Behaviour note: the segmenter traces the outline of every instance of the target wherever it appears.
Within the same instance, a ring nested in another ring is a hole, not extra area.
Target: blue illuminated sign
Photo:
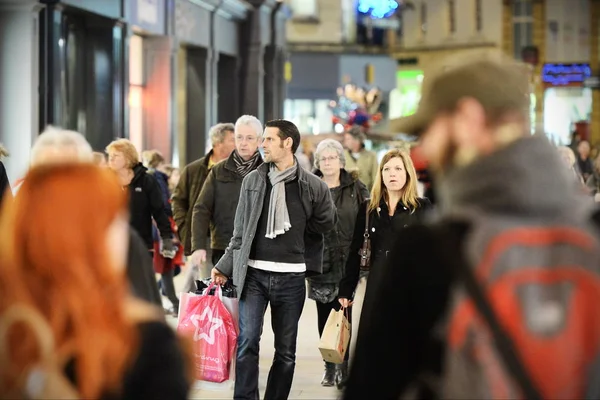
[[[576,84],[583,84],[585,80],[591,76],[592,72],[589,64],[545,64],[542,70],[542,81],[547,84],[554,86],[566,86]]]
[[[399,6],[397,0],[358,0],[357,9],[359,13],[367,15],[375,19],[379,19],[386,18],[392,16]]]

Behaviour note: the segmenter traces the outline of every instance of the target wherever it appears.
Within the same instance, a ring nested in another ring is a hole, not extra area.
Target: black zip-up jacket
[[[233,235],[234,221],[243,179],[236,169],[233,152],[228,158],[218,163],[211,169],[199,195],[193,207],[191,234],[191,251],[206,250],[208,233],[210,227],[211,249],[225,250]]]
[[[359,180],[357,171],[350,172],[340,169],[340,187],[332,191],[332,198],[336,207],[337,213],[337,222],[335,228],[328,232],[324,236],[323,274],[309,278],[312,285],[339,283],[344,275],[346,262],[348,254],[353,238],[358,212],[362,203],[369,197],[369,193],[365,185]],[[318,170],[314,174],[322,178],[322,172]]]
[[[153,249],[152,224],[152,217],[156,221],[161,237],[165,239],[172,239],[173,235],[168,217],[165,212],[163,199],[161,190],[156,180],[152,175],[147,173],[147,169],[140,163],[133,168],[134,176],[129,186],[130,198],[130,224],[138,233],[144,241],[149,249]]]

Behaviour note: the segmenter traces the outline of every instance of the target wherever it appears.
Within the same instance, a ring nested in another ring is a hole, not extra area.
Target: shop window
[[[296,22],[319,22],[319,17],[317,0],[290,0],[289,5],[292,11],[292,20]]]
[[[329,106],[331,99],[320,99],[316,100],[306,99],[286,99],[284,105],[284,118],[295,123],[299,130],[303,134],[312,134],[329,133],[333,132],[333,121],[332,123],[333,114]]]
[[[575,128],[575,124],[584,121],[589,121],[591,116],[592,106],[592,93],[591,89],[574,87],[554,87],[546,90],[544,94],[544,117],[543,124],[545,132],[554,143],[565,145],[569,145],[571,138],[571,133]]]
[[[531,0],[515,0],[513,3],[513,33],[514,55],[515,59],[522,59],[522,52],[523,48],[533,45],[533,5]]]
[[[447,1],[448,7],[448,12],[449,32],[452,36],[456,31],[456,5],[454,0],[449,0]]]
[[[476,32],[480,33],[483,32],[483,17],[482,0],[475,0],[475,24]]]

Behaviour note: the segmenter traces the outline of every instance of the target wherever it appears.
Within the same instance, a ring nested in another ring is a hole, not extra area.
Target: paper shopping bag
[[[335,364],[339,364],[343,363],[346,351],[347,351],[350,338],[351,328],[347,318],[346,318],[344,309],[340,309],[339,311],[331,310],[320,340],[319,349],[324,360]]]

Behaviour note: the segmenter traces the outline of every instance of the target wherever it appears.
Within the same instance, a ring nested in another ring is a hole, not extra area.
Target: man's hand
[[[353,302],[348,299],[344,298],[339,298],[338,300],[341,305],[343,308],[347,308],[351,306],[352,306]]]
[[[205,263],[207,254],[206,250],[195,250],[191,256],[192,265],[197,266],[199,266]]]
[[[214,267],[211,271],[211,278],[215,283],[219,285],[223,285],[227,282],[228,278],[215,268]]]

